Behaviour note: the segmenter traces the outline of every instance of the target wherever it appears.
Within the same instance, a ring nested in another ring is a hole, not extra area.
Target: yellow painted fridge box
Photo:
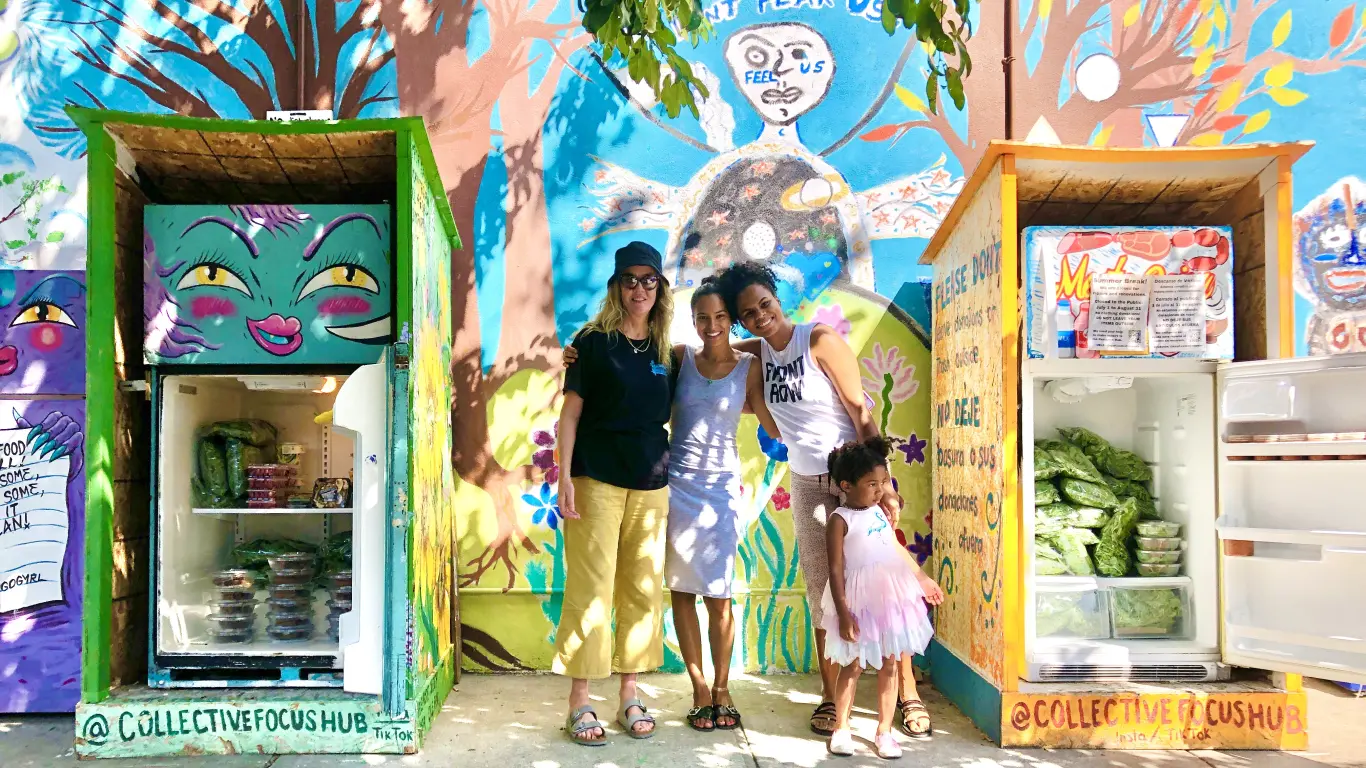
[[[82,758],[259,753],[412,753],[418,751],[458,672],[459,618],[453,561],[450,258],[459,241],[421,118],[293,123],[218,120],[71,109],[88,138],[90,174],[86,570],[82,692],[75,719],[76,752]]]
[[[1366,426],[1366,409],[1337,406],[1366,381],[1366,356],[1292,359],[1291,167],[1310,144],[1259,144],[1216,148],[1118,149],[1046,146],[1000,141],[992,143],[921,260],[933,266],[934,568],[948,598],[936,612],[936,636],[929,658],[936,686],[996,742],[1014,747],[1304,749],[1309,725],[1300,675],[1366,681],[1366,635],[1366,619],[1352,590],[1366,575],[1359,544],[1366,528],[1352,506],[1366,443],[1350,431]],[[1073,255],[1072,265],[1110,265],[1071,279],[1089,287],[1084,298],[1029,276],[1033,231]],[[1024,318],[1062,312],[1079,297],[1084,311],[1034,327],[1077,334],[1077,339],[1030,338]],[[1082,355],[1084,333],[1133,355]],[[1224,361],[1211,339],[1228,333],[1230,293],[1234,361]],[[1101,248],[1121,248],[1133,257],[1115,259]],[[1209,280],[1214,264],[1233,280]]]

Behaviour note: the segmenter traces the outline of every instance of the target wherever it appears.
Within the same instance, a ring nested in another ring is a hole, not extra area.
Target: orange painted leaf
[[[1330,48],[1337,48],[1347,41],[1355,20],[1355,5],[1349,5],[1336,16],[1330,27],[1329,38]]]
[[[1202,115],[1208,110],[1216,95],[1216,91],[1210,91],[1198,102],[1194,108],[1195,115]]]
[[[1231,130],[1240,126],[1248,119],[1246,115],[1224,115],[1215,120],[1212,127],[1217,131],[1224,132]]]
[[[1194,16],[1199,4],[1199,0],[1190,0],[1182,10],[1177,18],[1177,22],[1175,28],[1179,30],[1184,29]]]
[[[861,135],[860,138],[865,141],[872,142],[880,142],[891,138],[900,130],[900,125],[896,124],[888,124],[873,129]]]
[[[1233,77],[1240,73],[1244,69],[1244,65],[1236,65],[1230,64],[1219,67],[1209,74],[1209,81],[1213,83],[1218,83]]]

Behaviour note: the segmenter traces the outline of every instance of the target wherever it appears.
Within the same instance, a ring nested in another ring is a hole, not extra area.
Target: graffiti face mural
[[[835,71],[835,62],[827,42],[816,30],[804,24],[790,23],[752,25],[737,32],[726,41],[724,55],[732,76],[741,92],[766,124],[778,126],[790,125],[821,102],[829,90]]]
[[[1313,311],[1306,326],[1305,337],[1310,354],[1317,355],[1366,352],[1366,252],[1366,184],[1355,178],[1345,178],[1330,187],[1294,215],[1296,239],[1296,260],[1295,283],[1298,294],[1312,303]]]
[[[386,206],[148,206],[146,210],[144,315],[146,359],[154,363],[373,363],[391,336],[390,217]]]
[[[85,283],[81,272],[15,271],[0,271],[0,393],[81,394],[84,390],[85,364]]]

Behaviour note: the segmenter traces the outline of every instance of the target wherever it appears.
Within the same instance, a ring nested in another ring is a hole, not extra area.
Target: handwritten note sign
[[[1100,351],[1146,353],[1148,349],[1147,326],[1149,303],[1149,284],[1144,276],[1117,274],[1102,274],[1093,276],[1087,344],[1089,348]]]
[[[28,442],[29,429],[0,430],[0,614],[63,600],[62,568],[69,532],[66,490],[71,459],[68,455],[57,459],[42,454],[47,442]]]
[[[1201,352],[1206,347],[1206,326],[1204,314],[1204,305],[1206,280],[1204,274],[1183,274],[1151,277],[1151,343],[1155,353]]]

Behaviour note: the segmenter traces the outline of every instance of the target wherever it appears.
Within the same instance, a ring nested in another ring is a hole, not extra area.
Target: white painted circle
[[[1119,88],[1121,73],[1120,68],[1116,60],[1108,54],[1092,54],[1079,63],[1075,72],[1075,80],[1078,91],[1087,99],[1094,102],[1101,102],[1113,97]]]
[[[756,222],[746,229],[742,237],[742,248],[745,254],[752,260],[766,260],[773,256],[777,245],[777,235],[772,226],[765,222]]]
[[[825,207],[833,200],[835,190],[833,185],[826,179],[817,178],[810,179],[803,183],[799,193],[799,202],[813,210]]]

